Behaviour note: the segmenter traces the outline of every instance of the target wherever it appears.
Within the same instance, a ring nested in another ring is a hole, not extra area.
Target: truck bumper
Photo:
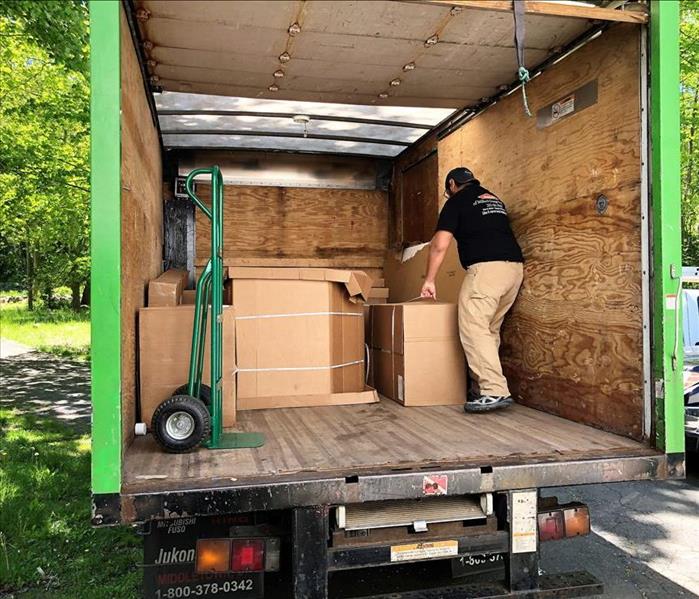
[[[648,453],[574,461],[466,467],[424,471],[393,471],[364,474],[342,478],[329,478],[303,473],[287,479],[279,477],[272,481],[239,481],[232,485],[213,482],[209,488],[170,488],[166,490],[147,486],[122,489],[121,495],[93,495],[93,525],[142,522],[155,518],[170,518],[261,511],[319,505],[332,505],[425,497],[425,477],[438,475],[446,481],[449,495],[464,495],[521,489],[644,480],[660,480],[684,478],[684,454],[662,454],[649,449]]]

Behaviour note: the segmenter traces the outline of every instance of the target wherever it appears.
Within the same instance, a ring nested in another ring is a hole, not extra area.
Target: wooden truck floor
[[[656,453],[645,444],[519,405],[489,414],[466,415],[461,406],[417,407],[405,408],[387,398],[378,403],[365,405],[244,411],[238,413],[240,430],[263,432],[266,437],[266,444],[258,449],[216,450],[201,449],[187,454],[167,454],[157,446],[151,435],[136,438],[126,452],[123,475],[123,492],[143,493],[224,486],[234,484],[277,481],[297,475],[316,477],[320,475],[345,477],[357,474],[377,474],[399,470],[421,469],[427,466],[461,467],[467,465],[483,466],[648,455]]]

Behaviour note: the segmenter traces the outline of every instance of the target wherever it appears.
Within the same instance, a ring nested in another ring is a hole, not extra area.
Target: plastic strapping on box
[[[263,368],[239,368],[235,370],[235,373],[244,372],[262,372],[285,371],[311,371],[333,369],[341,368],[363,363],[366,362],[362,359],[341,364],[325,366],[295,367],[285,367]]]
[[[295,317],[318,316],[334,315],[345,316],[351,316],[355,317],[362,316],[363,318],[363,313],[332,312],[308,312],[304,313],[273,314],[241,316],[236,316],[234,320],[250,320],[257,319],[276,318]]]
[[[369,385],[368,384],[370,374],[371,364],[371,351],[369,347],[369,344],[365,343],[365,358],[366,362],[365,377],[365,384]]]
[[[393,397],[397,399],[397,392],[395,378],[395,314],[396,306],[394,305],[392,309],[391,328],[391,375],[391,388],[393,393]]]

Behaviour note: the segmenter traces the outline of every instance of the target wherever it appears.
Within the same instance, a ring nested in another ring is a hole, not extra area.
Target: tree
[[[85,71],[87,23],[83,4],[78,2],[1,2],[0,12],[0,88],[3,92],[0,104],[0,234],[5,244],[24,253],[24,281],[28,291],[31,308],[37,288],[69,285],[73,291],[73,305],[79,307],[81,285],[87,281],[89,269],[89,84]],[[63,40],[50,31],[51,9],[62,19],[68,9],[73,11],[69,26],[57,25],[56,30],[67,35]],[[29,5],[38,9],[34,21],[22,15]],[[17,273],[4,272],[5,262],[0,277],[6,281]],[[80,35],[68,35],[81,24]]]
[[[683,254],[683,263],[687,265],[699,265],[699,3],[695,0],[682,0],[680,37],[681,51],[681,171]]]

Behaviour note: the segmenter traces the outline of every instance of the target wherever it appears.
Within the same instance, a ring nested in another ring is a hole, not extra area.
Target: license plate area
[[[451,560],[452,572],[452,577],[458,577],[469,576],[489,572],[493,572],[503,570],[505,562],[505,553],[496,553],[494,554],[486,554],[462,556]]]

